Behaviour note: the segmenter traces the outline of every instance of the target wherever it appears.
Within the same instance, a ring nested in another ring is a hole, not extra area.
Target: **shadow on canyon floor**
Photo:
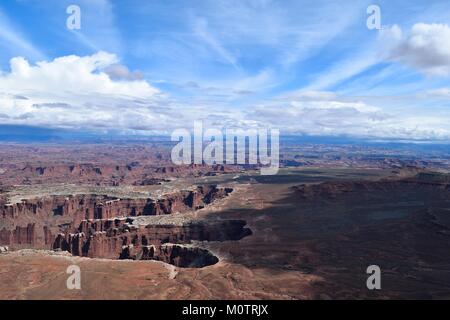
[[[315,285],[320,292],[328,292],[331,298],[351,298],[364,296],[377,298],[384,297],[409,298],[450,298],[450,256],[448,250],[450,243],[450,200],[448,188],[424,184],[401,184],[363,182],[349,186],[350,190],[323,192],[307,197],[296,188],[289,188],[283,197],[270,202],[270,207],[263,209],[243,209],[229,210],[218,213],[220,217],[245,219],[253,232],[253,236],[242,239],[237,245],[232,243],[214,244],[214,249],[224,255],[228,261],[253,269],[258,268],[268,269],[273,274],[295,271],[317,275],[324,280]],[[378,265],[382,272],[382,291],[369,291],[366,286],[367,275],[366,270],[369,265]],[[269,195],[272,186],[262,186],[262,191]]]

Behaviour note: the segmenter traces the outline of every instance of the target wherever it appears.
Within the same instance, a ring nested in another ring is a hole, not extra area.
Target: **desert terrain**
[[[412,156],[407,151],[400,157],[398,152],[358,149],[341,156],[344,147],[310,148],[308,153],[290,145],[282,150],[282,167],[277,175],[263,177],[253,167],[202,166],[172,167],[169,160],[164,144],[151,146],[91,145],[77,147],[8,145],[1,148],[0,243],[5,252],[0,255],[0,299],[408,299],[450,299],[450,258],[447,253],[450,242],[450,177],[447,158],[442,156]],[[366,267],[378,264],[382,274],[382,290],[368,290]],[[76,264],[81,269],[81,290],[69,290],[66,285],[68,266]]]

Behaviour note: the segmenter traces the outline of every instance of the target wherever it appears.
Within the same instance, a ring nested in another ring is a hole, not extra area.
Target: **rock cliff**
[[[125,217],[149,216],[188,212],[199,209],[219,199],[227,196],[233,190],[229,188],[219,188],[213,184],[208,186],[199,186],[191,190],[184,190],[171,193],[155,199],[151,198],[119,198],[102,195],[87,194],[68,196],[52,196],[40,198],[34,198],[23,200],[17,203],[8,203],[6,198],[0,198],[0,244],[9,246],[13,248],[41,248],[46,249],[55,247],[55,242],[62,233],[71,246],[75,246],[75,241],[82,241],[84,234],[102,239],[98,232],[108,232],[108,238],[112,236],[118,229],[124,227]],[[156,232],[157,227],[147,229],[148,232]],[[81,247],[76,253],[82,255]],[[78,234],[72,239],[69,234]],[[158,231],[161,235],[165,232]]]

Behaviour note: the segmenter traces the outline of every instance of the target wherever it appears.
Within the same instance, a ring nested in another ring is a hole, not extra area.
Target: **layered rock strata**
[[[29,248],[62,250],[68,251],[74,255],[95,258],[124,259],[151,259],[163,261],[182,266],[201,266],[215,263],[218,259],[204,249],[176,245],[189,243],[193,241],[214,241],[237,240],[251,233],[245,226],[245,221],[228,221],[192,222],[179,225],[175,224],[143,224],[142,219],[135,225],[135,218],[140,217],[183,213],[196,210],[227,196],[233,189],[210,186],[199,186],[192,190],[181,191],[169,194],[157,199],[147,198],[131,198],[121,199],[104,195],[90,195],[58,196],[23,200],[18,203],[8,204],[4,198],[0,208],[0,245],[7,245],[13,249]]]

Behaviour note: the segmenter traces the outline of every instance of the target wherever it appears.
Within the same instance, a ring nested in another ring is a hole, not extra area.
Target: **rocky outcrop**
[[[153,260],[160,261],[174,265],[178,267],[191,268],[199,268],[215,264],[220,260],[206,249],[195,247],[176,244],[162,244],[164,245],[157,246],[153,245],[149,246],[136,247],[133,245],[124,246],[119,259],[148,260]]]
[[[132,217],[122,219],[101,220],[93,221],[83,221],[80,225],[78,233],[59,234],[56,238],[53,245],[53,249],[60,249],[64,251],[68,251],[75,255],[90,257],[116,259],[129,258],[132,253],[127,254],[122,249],[127,246],[132,246],[134,254],[137,254],[136,250],[141,250],[148,245],[159,246],[169,243],[178,244],[185,244],[194,241],[215,241],[238,240],[251,234],[251,230],[245,227],[246,222],[242,220],[216,220],[200,222],[192,222],[180,226],[174,225],[160,225],[150,224],[143,226],[134,226]]]
[[[168,214],[198,209],[216,200],[226,196],[233,190],[229,188],[218,188],[215,186],[200,186],[193,190],[182,191],[166,195],[160,199],[142,198],[133,199],[129,198],[121,199],[114,197],[94,195],[54,196],[43,198],[31,199],[23,200],[22,202],[13,204],[4,204],[0,209],[0,217],[7,218],[17,218],[21,216],[30,215],[41,217],[52,215],[55,216],[69,216],[77,223],[86,219],[106,219],[114,217],[125,216],[153,215]]]
[[[0,240],[1,244],[5,244],[12,245],[16,244],[20,247],[33,246],[36,244],[36,239],[35,224],[30,223],[24,227],[17,226],[12,230],[8,230],[4,228],[0,230]]]
[[[167,244],[159,247],[159,250],[156,250],[155,254],[156,260],[162,261],[179,267],[186,267],[197,268],[215,264],[219,261],[217,257],[212,254],[207,250],[201,248],[195,247],[188,247],[179,245]]]
[[[158,199],[146,198],[130,198],[120,199],[115,197],[96,195],[53,196],[49,197],[24,200],[15,204],[0,203],[0,244],[21,247],[27,247],[47,249],[52,246],[58,234],[63,233],[76,233],[87,228],[99,231],[111,229],[111,219],[118,217],[129,217],[170,214],[177,212],[181,213],[199,209],[217,200],[227,196],[233,190],[229,188],[222,188],[212,185],[210,186],[200,186],[192,190],[181,191],[168,194]]]
[[[11,165],[1,173],[2,179],[1,184],[5,185],[55,183],[64,183],[69,180],[74,184],[87,184],[108,186],[129,185],[150,185],[159,184],[165,181],[169,176],[174,178],[181,177],[215,175],[230,172],[236,172],[240,170],[237,166],[196,164],[176,166],[171,165],[170,158],[160,164],[144,164],[137,161],[125,164],[105,164],[91,163],[55,164],[51,163],[37,164],[32,164],[28,163],[20,165]]]
[[[245,227],[246,222],[239,220],[223,220],[199,221],[180,224],[141,223],[148,220],[145,216],[152,216],[186,212],[196,210],[227,196],[233,190],[229,188],[219,188],[213,184],[208,186],[199,186],[192,190],[187,190],[171,193],[157,199],[147,198],[132,198],[120,199],[115,197],[96,195],[57,196],[24,200],[19,203],[11,204],[3,203],[0,209],[0,244],[9,246],[15,249],[31,248],[38,249],[49,249],[67,251],[74,255],[95,258],[122,259],[150,259],[162,261],[183,267],[199,267],[216,263],[218,259],[206,250],[189,246],[180,246],[195,241],[216,241],[237,240],[251,234],[251,230]],[[139,223],[134,223],[139,216]]]

